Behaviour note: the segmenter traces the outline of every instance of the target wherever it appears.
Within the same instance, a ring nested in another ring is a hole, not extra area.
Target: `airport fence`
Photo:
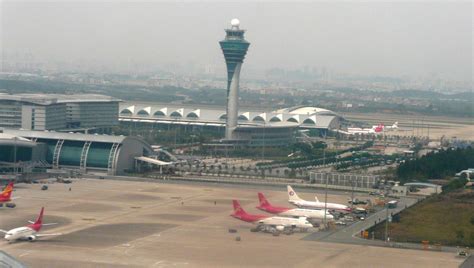
[[[347,173],[334,173],[314,172],[310,172],[310,181],[312,184],[321,185],[325,187],[327,183],[328,188],[341,189],[347,189],[352,190],[353,188],[362,191],[373,190],[380,180],[380,176],[374,175],[353,174]]]

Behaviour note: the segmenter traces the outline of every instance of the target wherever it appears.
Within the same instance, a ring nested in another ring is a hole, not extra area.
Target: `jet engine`
[[[276,226],[276,230],[281,231],[282,231],[286,228],[283,226]]]
[[[32,235],[28,236],[27,239],[28,241],[32,241],[36,240],[36,236]]]

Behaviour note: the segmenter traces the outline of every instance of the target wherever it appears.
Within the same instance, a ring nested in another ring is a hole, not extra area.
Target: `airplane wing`
[[[56,233],[52,234],[36,234],[35,236],[39,237],[50,236],[55,236],[62,235],[62,233]]]
[[[42,226],[46,226],[55,225],[59,223],[48,223],[46,224],[42,224]],[[29,223],[33,224],[36,222],[32,221],[28,221]]]
[[[0,229],[0,232],[5,233],[7,233],[7,231]]]

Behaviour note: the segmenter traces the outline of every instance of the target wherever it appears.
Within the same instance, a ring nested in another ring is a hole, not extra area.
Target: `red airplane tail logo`
[[[267,218],[269,217],[265,215],[257,215],[249,214],[241,207],[239,202],[237,200],[233,200],[234,213],[230,215],[241,220],[248,222],[253,222]]]
[[[379,124],[375,129],[375,132],[382,132],[384,129],[384,125],[383,124]]]
[[[234,214],[232,215],[241,216],[247,214],[241,206],[239,202],[237,200],[233,200]]]
[[[278,214],[286,211],[290,209],[289,208],[283,207],[276,207],[270,204],[268,200],[266,198],[263,193],[258,193],[259,202],[259,206],[257,206],[257,208],[270,213]]]
[[[41,228],[42,227],[42,223],[44,211],[44,207],[43,206],[38,217],[35,222],[27,226],[38,232]]]
[[[259,202],[261,207],[269,207],[271,206],[267,199],[265,197],[263,193],[258,193]]]

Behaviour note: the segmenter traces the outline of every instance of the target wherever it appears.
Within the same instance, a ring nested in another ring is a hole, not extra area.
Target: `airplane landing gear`
[[[14,203],[7,203],[3,204],[4,203],[0,204],[0,207],[4,207],[4,206],[8,208],[15,208],[16,206],[16,204]]]

